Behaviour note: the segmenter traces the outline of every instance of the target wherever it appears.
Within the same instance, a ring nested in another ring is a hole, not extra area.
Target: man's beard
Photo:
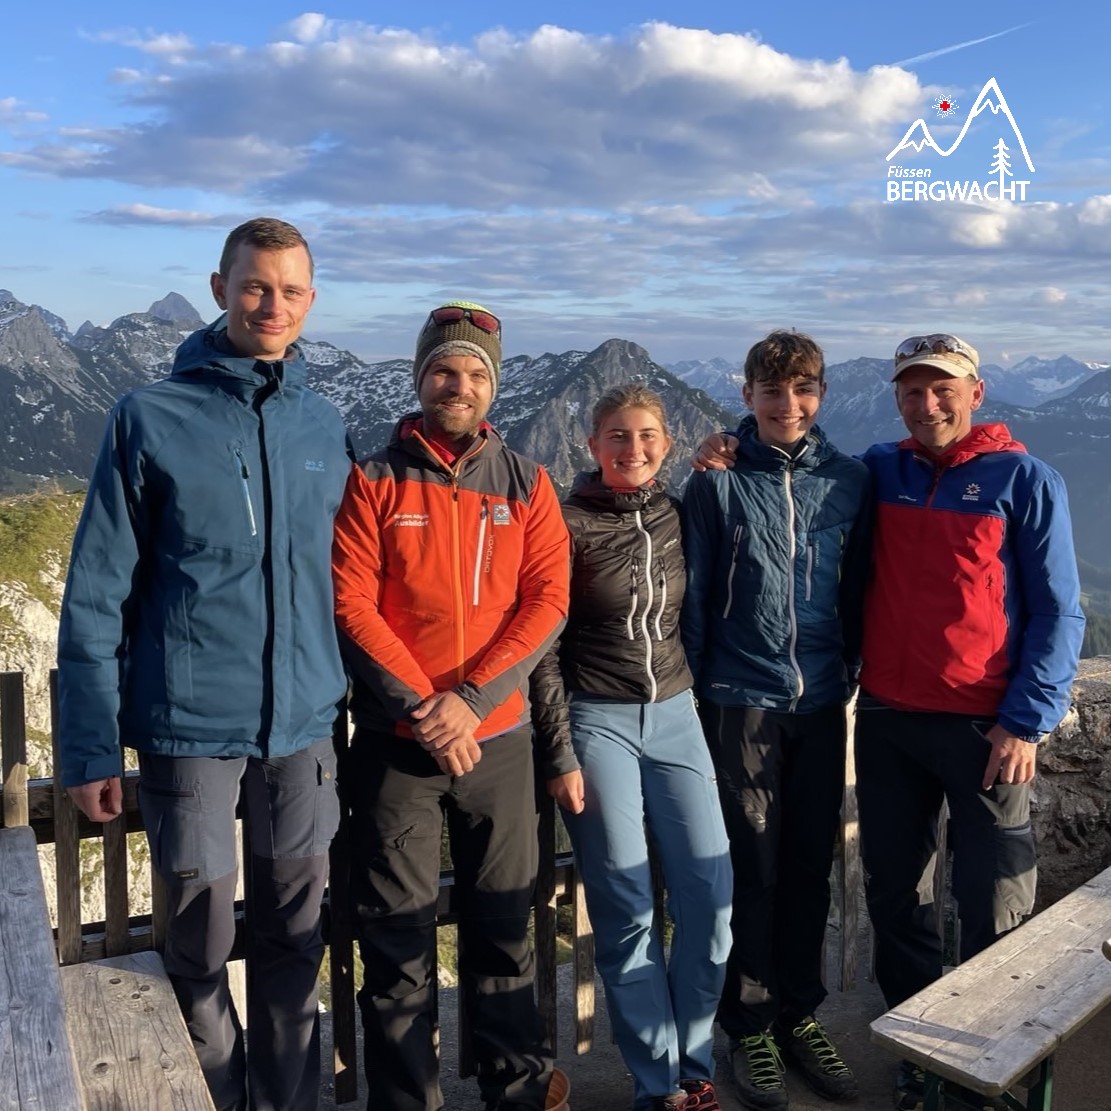
[[[425,414],[425,419],[450,438],[459,439],[474,437],[481,425],[484,415],[475,407],[460,411],[449,409],[442,403],[434,403]]]

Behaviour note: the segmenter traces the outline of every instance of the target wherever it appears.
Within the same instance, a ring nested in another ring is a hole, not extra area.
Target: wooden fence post
[[[3,784],[3,811],[2,820],[5,827],[29,825],[27,743],[25,716],[24,677],[22,672],[5,672],[0,675],[0,772]]]
[[[56,671],[51,671],[49,684],[52,745],[57,911],[58,916],[57,941],[59,959],[62,964],[78,963],[82,959],[80,837],[77,809],[62,786],[58,770],[60,766],[58,707],[58,679]]]

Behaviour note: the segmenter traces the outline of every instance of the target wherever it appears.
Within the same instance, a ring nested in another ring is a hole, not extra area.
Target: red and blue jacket
[[[876,505],[873,575],[866,593],[861,687],[887,705],[911,711],[946,712],[996,718],[1011,734],[1033,740],[1056,727],[1066,712],[1085,628],[1066,490],[1059,473],[1027,453],[1002,423],[980,425],[940,456],[933,456],[913,439],[872,446],[863,457],[873,476]]]

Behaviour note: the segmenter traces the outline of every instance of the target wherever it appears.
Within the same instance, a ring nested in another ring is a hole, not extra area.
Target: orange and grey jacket
[[[564,625],[569,591],[569,543],[560,507],[549,477],[539,465],[507,449],[497,433],[485,425],[470,447],[449,467],[421,434],[419,416],[408,416],[397,424],[389,445],[353,468],[336,522],[333,558],[337,620],[341,642],[353,678],[352,715],[357,725],[410,737],[409,713],[431,694],[453,689],[482,721],[474,736],[482,741],[529,721],[528,674]]]

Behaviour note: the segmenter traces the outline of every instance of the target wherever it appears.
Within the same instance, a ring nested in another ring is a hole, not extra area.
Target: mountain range
[[[122,393],[165,376],[181,339],[203,324],[197,309],[173,292],[143,312],[124,315],[104,328],[85,323],[72,334],[58,316],[0,289],[0,414],[8,431],[0,440],[0,494],[45,487],[78,488],[85,482],[103,432],[107,412]],[[684,361],[665,366],[654,362],[647,351],[627,339],[609,339],[593,350],[506,358],[490,419],[513,448],[544,463],[558,485],[566,490],[577,471],[591,463],[586,445],[591,407],[604,388],[632,378],[645,380],[665,398],[675,444],[670,459],[673,481],[681,479],[693,449],[709,431],[734,426],[742,408],[740,365],[721,359]],[[1089,364],[1062,355],[1054,359],[1029,358],[1010,367],[983,366],[988,396],[977,418],[1005,421],[1014,436],[1062,472],[1069,490],[1079,555],[1096,568],[1111,566],[1111,364]],[[398,416],[415,408],[410,359],[368,363],[326,342],[307,340],[302,343],[313,387],[332,401],[344,416],[357,451],[364,455],[383,443]],[[857,453],[874,441],[904,438],[905,432],[893,402],[889,359],[861,357],[827,367],[829,388],[819,422],[841,449]]]

